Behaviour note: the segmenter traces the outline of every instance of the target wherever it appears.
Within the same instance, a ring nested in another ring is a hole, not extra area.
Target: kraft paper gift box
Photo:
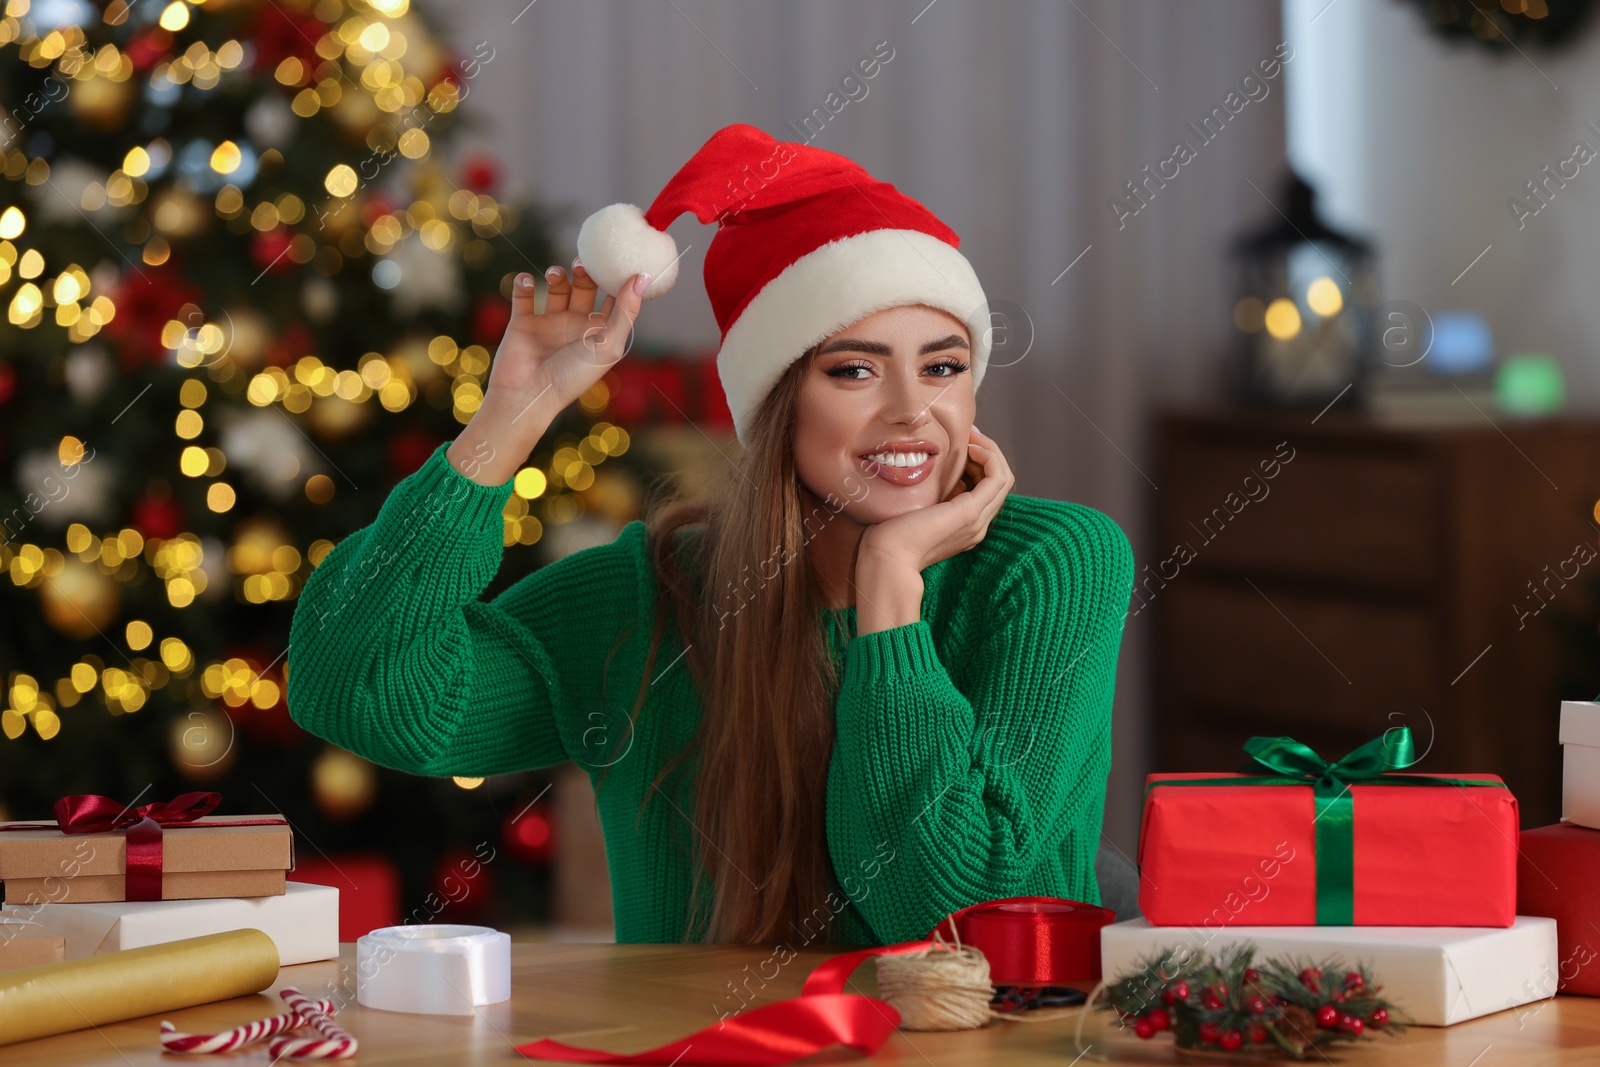
[[[1563,749],[1562,820],[1590,828],[1600,828],[1600,703],[1562,700],[1559,724],[1559,740]]]
[[[1136,969],[1141,962],[1179,946],[1215,953],[1224,947],[1248,941],[1256,946],[1255,960],[1279,958],[1318,960],[1338,956],[1351,968],[1366,963],[1383,987],[1383,995],[1419,1025],[1445,1026],[1545,999],[1556,995],[1557,935],[1555,919],[1518,915],[1510,927],[1443,927],[1225,926],[1210,928],[1153,926],[1141,918],[1105,926],[1101,932],[1103,974],[1109,982]]]
[[[65,940],[65,959],[69,960],[243,928],[255,928],[267,933],[278,947],[281,966],[332,959],[339,955],[338,928],[339,888],[290,881],[283,894],[246,898],[213,898],[178,900],[78,903],[49,903],[7,908],[0,916],[27,919]]]
[[[23,919],[16,919],[0,916],[0,971],[60,961],[64,959],[64,939],[58,935],[47,932],[39,924]]]
[[[164,826],[161,841],[161,900],[281,895],[294,861],[292,828],[288,825],[232,825],[281,818],[274,815],[205,816],[184,824]],[[0,871],[5,905],[121,901],[125,900],[127,829],[68,835],[54,825],[42,824],[35,828],[0,832]]]
[[[1518,876],[1518,912],[1522,914],[1551,917],[1557,923],[1559,960],[1555,975],[1559,993],[1600,996],[1600,831],[1568,823],[1560,823],[1522,832]]]

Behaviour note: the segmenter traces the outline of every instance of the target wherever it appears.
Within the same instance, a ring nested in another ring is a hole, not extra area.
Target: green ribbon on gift
[[[1349,790],[1355,783],[1410,786],[1490,786],[1507,788],[1503,782],[1424,775],[1390,773],[1409,767],[1417,760],[1409,727],[1396,727],[1358,747],[1338,761],[1329,763],[1309,747],[1288,737],[1253,736],[1242,746],[1256,764],[1276,774],[1253,773],[1257,766],[1246,767],[1242,776],[1156,781],[1146,786],[1146,795],[1157,786],[1264,785],[1309,785],[1313,788],[1316,865],[1316,925],[1353,925],[1354,877],[1353,800]]]

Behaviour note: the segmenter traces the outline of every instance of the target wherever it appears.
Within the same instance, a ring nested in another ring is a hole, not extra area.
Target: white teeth
[[[910,467],[918,466],[928,460],[930,454],[923,452],[914,453],[884,453],[866,456],[867,459],[874,461],[883,466]]]

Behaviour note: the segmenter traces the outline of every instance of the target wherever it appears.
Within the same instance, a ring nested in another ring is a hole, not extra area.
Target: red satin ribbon
[[[900,1024],[901,1016],[891,1004],[878,998],[842,992],[850,975],[868,957],[952,948],[934,941],[930,938],[848,952],[824,961],[809,974],[798,997],[745,1011],[664,1046],[630,1055],[583,1048],[546,1038],[515,1047],[526,1057],[564,1062],[639,1065],[693,1065],[774,1067],[815,1053],[837,1043],[870,1057]],[[1114,919],[1114,913],[1094,905],[1051,897],[1012,897],[976,904],[951,914],[934,929],[949,941],[953,923],[963,942],[979,948],[990,961],[992,983],[1046,985],[1100,977],[1099,929]]]
[[[954,912],[935,929],[953,942],[952,927],[959,933],[960,943],[978,946],[988,960],[993,985],[1055,986],[1074,981],[1097,981],[1101,978],[1100,929],[1115,920],[1115,913],[1097,905],[1046,896],[1020,896],[981,902]]]
[[[65,834],[108,832],[126,828],[125,901],[164,900],[162,889],[163,859],[163,827],[190,825],[198,827],[257,825],[288,825],[286,819],[231,820],[225,823],[198,823],[194,821],[212,812],[221,802],[220,794],[213,791],[192,791],[178,796],[169,801],[154,801],[131,809],[111,798],[93,794],[64,795],[52,805],[56,818],[55,827]],[[45,822],[15,823],[0,824],[0,831],[47,828],[53,825]]]

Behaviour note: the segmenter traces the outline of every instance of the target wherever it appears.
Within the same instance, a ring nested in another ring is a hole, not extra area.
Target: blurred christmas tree
[[[474,77],[495,55],[488,41],[459,56],[407,0],[224,0],[96,6],[80,0],[8,0],[0,27],[0,279],[0,515],[7,604],[0,630],[0,819],[47,818],[57,796],[86,791],[140,803],[203,787],[223,793],[222,813],[282,811],[295,825],[302,859],[362,850],[387,854],[401,867],[407,909],[482,842],[514,860],[491,865],[505,907],[491,914],[537,918],[550,844],[541,773],[480,781],[406,778],[305,735],[286,715],[282,670],[289,622],[299,587],[338,538],[372,521],[391,487],[473,417],[506,316],[514,273],[569,260],[550,244],[551,215],[498,198],[497,162],[481,155],[453,165],[443,157]],[[584,522],[613,530],[634,516],[647,480],[617,419],[614,374],[565,414],[519,477],[505,512],[506,562],[491,595],[551,557],[543,536]]]

